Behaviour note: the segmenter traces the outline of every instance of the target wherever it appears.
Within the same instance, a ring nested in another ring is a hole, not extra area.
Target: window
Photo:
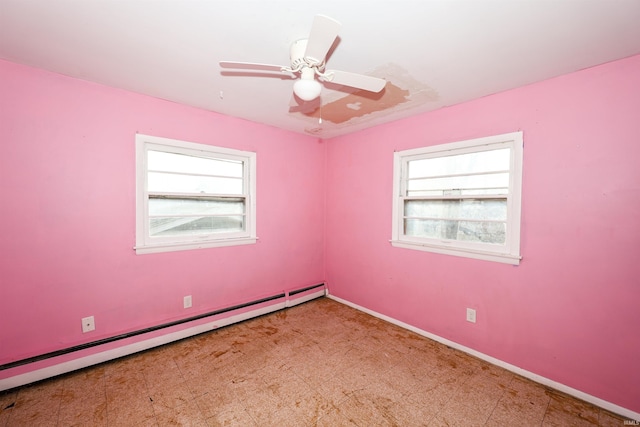
[[[256,157],[255,153],[138,134],[136,138],[137,185],[136,198],[136,250],[137,254],[256,243],[255,210],[255,179]]]
[[[402,151],[394,153],[394,184],[392,246],[501,262],[517,265],[520,260],[520,223],[522,156],[523,141],[521,132],[507,134],[416,149]]]

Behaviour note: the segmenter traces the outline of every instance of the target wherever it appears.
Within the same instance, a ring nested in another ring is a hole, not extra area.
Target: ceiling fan
[[[291,45],[290,52],[291,65],[287,66],[242,62],[220,61],[220,67],[228,68],[289,73],[300,78],[294,83],[293,92],[304,101],[311,101],[319,96],[322,88],[318,80],[351,87],[372,92],[380,92],[387,82],[383,79],[365,75],[336,70],[325,70],[326,56],[338,35],[341,25],[338,21],[323,15],[316,15],[314,19],[308,39],[303,39],[296,41]]]

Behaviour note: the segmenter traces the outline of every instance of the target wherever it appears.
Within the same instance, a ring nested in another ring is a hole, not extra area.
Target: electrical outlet
[[[83,333],[89,332],[95,330],[95,321],[94,316],[90,316],[81,319],[82,323],[82,329]]]
[[[188,308],[192,307],[192,296],[190,295],[183,297],[183,306],[185,309]]]
[[[467,308],[466,311],[466,319],[467,321],[472,323],[476,323],[476,311],[475,309]]]

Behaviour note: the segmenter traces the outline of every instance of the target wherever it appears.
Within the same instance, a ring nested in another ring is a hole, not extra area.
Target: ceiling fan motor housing
[[[324,62],[311,57],[305,57],[305,55],[308,39],[301,39],[292,43],[290,50],[291,68],[294,70],[299,70],[304,67],[310,67],[318,69],[318,71],[322,72],[324,68]]]
[[[241,62],[221,61],[220,65],[224,68],[255,69],[255,70],[295,74],[299,74],[299,78],[294,84],[294,93],[301,99],[307,101],[317,98],[320,94],[322,86],[319,82],[330,82],[335,84],[378,93],[384,88],[386,81],[380,78],[348,72],[336,70],[325,71],[326,56],[337,38],[341,25],[338,21],[323,15],[316,15],[308,38],[295,41],[290,48],[290,57],[291,63],[290,67],[277,65]]]

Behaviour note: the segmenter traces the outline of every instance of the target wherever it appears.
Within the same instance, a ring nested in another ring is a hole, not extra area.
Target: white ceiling
[[[273,126],[326,138],[447,106],[640,53],[640,0],[474,0],[470,1],[442,0],[198,0],[0,0],[0,58]],[[222,72],[217,62],[222,60],[289,65],[289,43],[307,36],[315,14],[325,14],[343,23],[339,39],[327,61],[329,68],[383,77],[393,84],[377,97],[364,97],[343,87],[324,88],[322,95],[322,124],[318,119],[319,110],[307,117],[318,105],[298,105],[292,97],[293,80],[274,75]]]

